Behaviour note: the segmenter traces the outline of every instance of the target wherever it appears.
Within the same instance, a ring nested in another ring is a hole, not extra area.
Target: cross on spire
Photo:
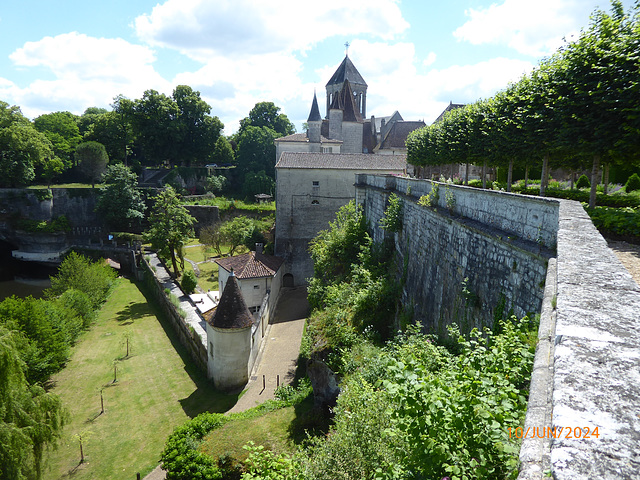
[[[344,42],[346,43],[344,44],[346,48],[346,56],[348,56],[348,49],[350,45],[351,44],[347,41],[348,42]]]

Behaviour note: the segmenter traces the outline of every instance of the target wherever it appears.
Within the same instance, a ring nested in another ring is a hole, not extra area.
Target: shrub
[[[222,478],[222,474],[213,458],[198,451],[199,443],[206,434],[224,424],[227,419],[223,414],[203,413],[175,429],[168,439],[161,455],[161,460],[163,464],[163,469],[167,471],[166,479],[171,480],[194,480],[217,479]]]
[[[626,193],[629,193],[633,191],[640,190],[640,175],[639,177],[637,173],[635,173],[629,177],[625,185],[625,189]]]
[[[579,178],[575,185],[577,189],[588,188],[592,187],[589,179],[586,175],[582,174]]]
[[[192,294],[196,290],[197,284],[197,280],[194,271],[186,271],[183,276],[181,281],[181,285],[183,290],[186,294]]]

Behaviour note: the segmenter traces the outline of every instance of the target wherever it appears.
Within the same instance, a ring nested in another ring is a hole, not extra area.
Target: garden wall
[[[151,287],[151,291],[158,307],[160,308],[172,325],[182,346],[184,346],[196,366],[207,375],[207,364],[206,333],[203,327],[198,328],[198,323],[203,323],[205,320],[196,319],[192,326],[183,319],[175,306],[165,292],[165,288],[181,293],[178,286],[174,283],[172,289],[163,283],[161,283],[156,274],[159,262],[156,255],[152,254],[155,260],[156,272],[153,271],[146,258],[142,258],[140,263],[145,273],[145,282]],[[181,301],[181,307],[188,314],[198,316],[196,309],[188,300]],[[174,293],[178,297],[188,297]]]

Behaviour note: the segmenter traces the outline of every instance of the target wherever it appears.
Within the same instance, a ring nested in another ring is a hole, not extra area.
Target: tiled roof
[[[229,272],[233,269],[234,274],[240,279],[269,277],[275,275],[282,264],[284,260],[282,258],[255,252],[253,251],[243,255],[228,257],[216,260],[216,263]]]
[[[249,327],[253,325],[253,316],[249,311],[245,302],[242,296],[240,288],[234,275],[230,275],[212,319],[210,325],[217,328],[230,329],[241,329]]]
[[[372,170],[379,170],[393,172],[403,171],[407,166],[406,155],[345,154],[283,152],[275,168],[314,168],[337,169]]]
[[[411,132],[426,125],[423,121],[401,121],[397,122],[394,122],[391,128],[382,143],[381,148],[406,148],[406,139]]]
[[[354,84],[367,85],[363,78],[347,55],[345,58],[326,85],[327,86],[332,85],[339,84],[347,80]]]

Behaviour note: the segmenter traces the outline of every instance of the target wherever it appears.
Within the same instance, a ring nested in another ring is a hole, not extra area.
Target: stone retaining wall
[[[428,194],[435,183],[420,180],[361,175],[356,178],[357,202],[363,204],[377,242],[384,238],[384,232],[377,227],[392,192],[403,198],[405,215],[402,231],[394,236],[397,255],[404,262],[407,281],[403,293],[405,304],[419,298],[421,309],[440,309],[429,326],[454,319],[450,311],[459,314],[461,296],[456,291],[457,282],[467,274],[466,290],[484,303],[492,300],[482,292],[502,289],[514,310],[531,308],[540,314],[539,336],[530,387],[529,403],[524,427],[519,480],[627,479],[637,478],[640,468],[640,289],[595,228],[581,205],[574,201],[531,198],[513,194],[449,186],[456,204],[448,210],[442,185],[437,208],[421,207],[415,204],[419,196]],[[508,272],[509,262],[518,262],[517,269],[528,273]],[[430,315],[415,311],[417,319]],[[544,289],[534,285],[539,277]]]

